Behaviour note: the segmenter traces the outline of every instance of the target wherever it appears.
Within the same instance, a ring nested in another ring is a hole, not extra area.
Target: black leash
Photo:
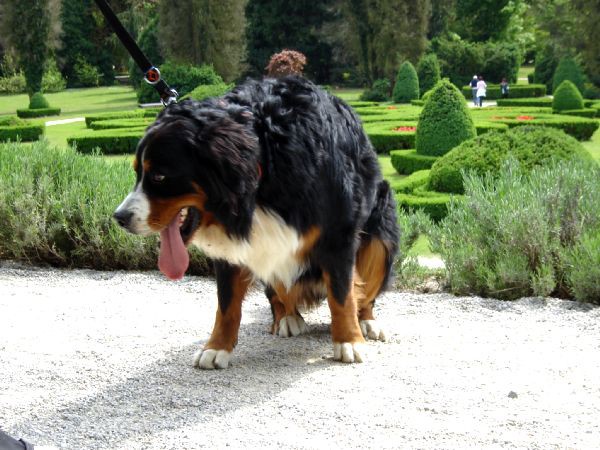
[[[123,26],[109,5],[105,0],[94,0],[120,40],[144,74],[145,81],[154,87],[159,94],[164,107],[177,102],[178,93],[167,84],[161,77],[159,69],[151,64],[151,63],[141,50],[133,38]]]

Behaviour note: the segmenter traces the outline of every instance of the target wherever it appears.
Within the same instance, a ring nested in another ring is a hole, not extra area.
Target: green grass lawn
[[[345,101],[358,101],[361,94],[363,93],[364,89],[348,88],[341,88],[339,89],[332,89],[332,93]]]
[[[519,69],[518,74],[518,78],[525,78],[517,81],[517,84],[529,84],[527,79],[528,75],[534,71],[534,67],[532,66],[521,66]]]
[[[595,132],[590,141],[582,142],[583,146],[589,151],[596,161],[600,164],[600,129]]]
[[[45,94],[45,96],[52,107],[60,107],[62,110],[60,116],[55,116],[45,120],[56,120],[73,117],[82,117],[87,114],[114,111],[135,109],[138,105],[135,93],[131,87],[125,86],[111,86],[107,87],[72,89],[68,89],[62,92]],[[21,108],[27,108],[29,100],[26,94],[19,95],[0,96],[0,115],[12,114],[16,114],[16,109]]]

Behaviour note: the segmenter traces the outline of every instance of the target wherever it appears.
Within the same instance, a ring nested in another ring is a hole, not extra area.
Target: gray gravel
[[[369,343],[369,361],[350,366],[333,361],[326,306],[305,315],[310,333],[296,338],[284,339],[269,335],[270,309],[260,290],[253,291],[245,303],[239,343],[230,368],[224,371],[201,371],[190,366],[193,353],[209,337],[216,308],[216,288],[213,280],[189,277],[180,282],[168,282],[157,273],[132,273],[30,269],[6,263],[0,265],[0,426],[14,436],[67,449],[191,449],[211,447],[316,448],[598,448],[600,444],[600,309],[553,299],[524,299],[511,303],[475,298],[399,293],[387,293],[378,303],[377,314],[391,337],[388,343]]]

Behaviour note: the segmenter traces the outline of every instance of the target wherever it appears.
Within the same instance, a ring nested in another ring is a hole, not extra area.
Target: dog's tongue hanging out
[[[158,266],[162,273],[172,280],[177,280],[182,278],[189,265],[189,255],[180,233],[180,214],[177,214],[173,220],[160,234],[161,238],[159,259],[158,260]]]

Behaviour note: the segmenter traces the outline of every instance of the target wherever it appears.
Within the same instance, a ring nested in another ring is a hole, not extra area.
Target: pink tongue
[[[167,228],[161,231],[161,237],[160,252],[158,260],[158,266],[162,273],[172,280],[177,280],[182,278],[189,265],[189,255],[181,237],[179,229],[180,216],[178,213]]]

